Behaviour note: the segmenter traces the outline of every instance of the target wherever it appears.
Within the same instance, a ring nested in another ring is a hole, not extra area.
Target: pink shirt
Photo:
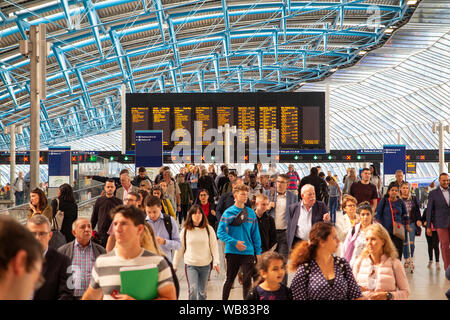
[[[358,284],[362,287],[369,288],[374,285],[374,291],[383,292],[390,292],[392,295],[394,300],[408,300],[410,293],[410,291],[408,282],[404,268],[400,260],[389,258],[384,254],[381,258],[380,264],[376,267],[374,266],[370,257],[361,258],[357,259],[353,267],[353,273]],[[363,291],[363,296],[367,298],[370,291]]]

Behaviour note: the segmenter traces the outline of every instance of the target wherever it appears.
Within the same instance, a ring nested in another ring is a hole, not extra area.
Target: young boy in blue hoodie
[[[219,239],[225,242],[225,254],[227,265],[227,271],[226,280],[223,289],[222,300],[228,300],[230,291],[240,267],[242,267],[243,275],[243,298],[247,296],[251,286],[254,267],[256,261],[255,256],[259,259],[261,252],[261,241],[256,213],[249,207],[245,206],[248,194],[248,186],[244,185],[237,185],[233,190],[233,195],[235,200],[235,204],[227,209],[223,214],[220,221],[217,232]],[[247,213],[245,215],[244,207]]]

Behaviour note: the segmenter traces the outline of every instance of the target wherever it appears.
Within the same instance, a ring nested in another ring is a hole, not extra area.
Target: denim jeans
[[[206,300],[206,291],[207,283],[210,271],[210,265],[204,266],[196,266],[186,265],[186,277],[188,285],[189,291],[189,300]]]
[[[336,214],[338,203],[338,197],[330,197],[329,200],[329,208],[331,221],[334,225],[336,222]]]
[[[411,232],[409,232],[409,238],[410,242],[408,245],[407,238],[406,232],[407,234],[408,232],[405,227],[405,237],[403,251],[403,255],[404,259],[410,258],[408,246],[409,244],[411,248],[411,257],[414,257],[414,252],[415,246],[414,241],[415,243],[415,234],[416,228],[415,223],[410,223],[410,226]]]

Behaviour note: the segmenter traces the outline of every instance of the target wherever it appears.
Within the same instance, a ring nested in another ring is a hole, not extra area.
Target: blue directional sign
[[[135,163],[136,167],[161,167],[163,164],[163,130],[135,130]]]
[[[384,174],[394,174],[398,170],[402,170],[406,174],[406,145],[383,145],[383,160]]]
[[[48,176],[70,176],[71,155],[71,151],[70,147],[49,147],[48,156]]]

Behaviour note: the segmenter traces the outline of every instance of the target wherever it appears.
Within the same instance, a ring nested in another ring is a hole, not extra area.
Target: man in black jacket
[[[42,245],[44,252],[44,263],[42,269],[42,274],[45,279],[44,285],[34,293],[33,300],[73,300],[73,289],[68,282],[71,262],[69,258],[48,246],[48,244],[52,236],[50,221],[44,215],[38,214],[40,215],[35,215],[27,221],[27,227]]]
[[[140,187],[140,183],[144,180],[149,180],[151,184],[152,183],[151,179],[147,176],[145,167],[139,167],[138,171],[138,175],[135,176],[131,183],[133,185],[139,188]]]
[[[324,202],[327,200],[328,196],[328,189],[327,184],[324,179],[320,178],[319,175],[319,169],[316,167],[312,167],[310,171],[310,175],[306,176],[302,178],[298,189],[298,198],[300,202],[301,198],[301,190],[304,185],[309,184],[313,185],[315,190],[316,198],[318,201],[322,201]]]
[[[262,253],[270,250],[277,242],[277,238],[274,218],[268,214],[269,206],[269,199],[267,195],[262,193],[256,196],[256,205],[255,212],[257,217],[258,223],[261,239],[261,245]]]
[[[94,205],[93,210],[91,217],[91,221],[92,229],[96,228],[98,222],[98,233],[101,245],[105,247],[107,242],[108,236],[107,232],[112,222],[110,215],[110,211],[117,206],[122,204],[122,200],[114,196],[115,186],[114,180],[111,179],[106,181],[104,188],[105,192],[105,195],[97,199]]]

